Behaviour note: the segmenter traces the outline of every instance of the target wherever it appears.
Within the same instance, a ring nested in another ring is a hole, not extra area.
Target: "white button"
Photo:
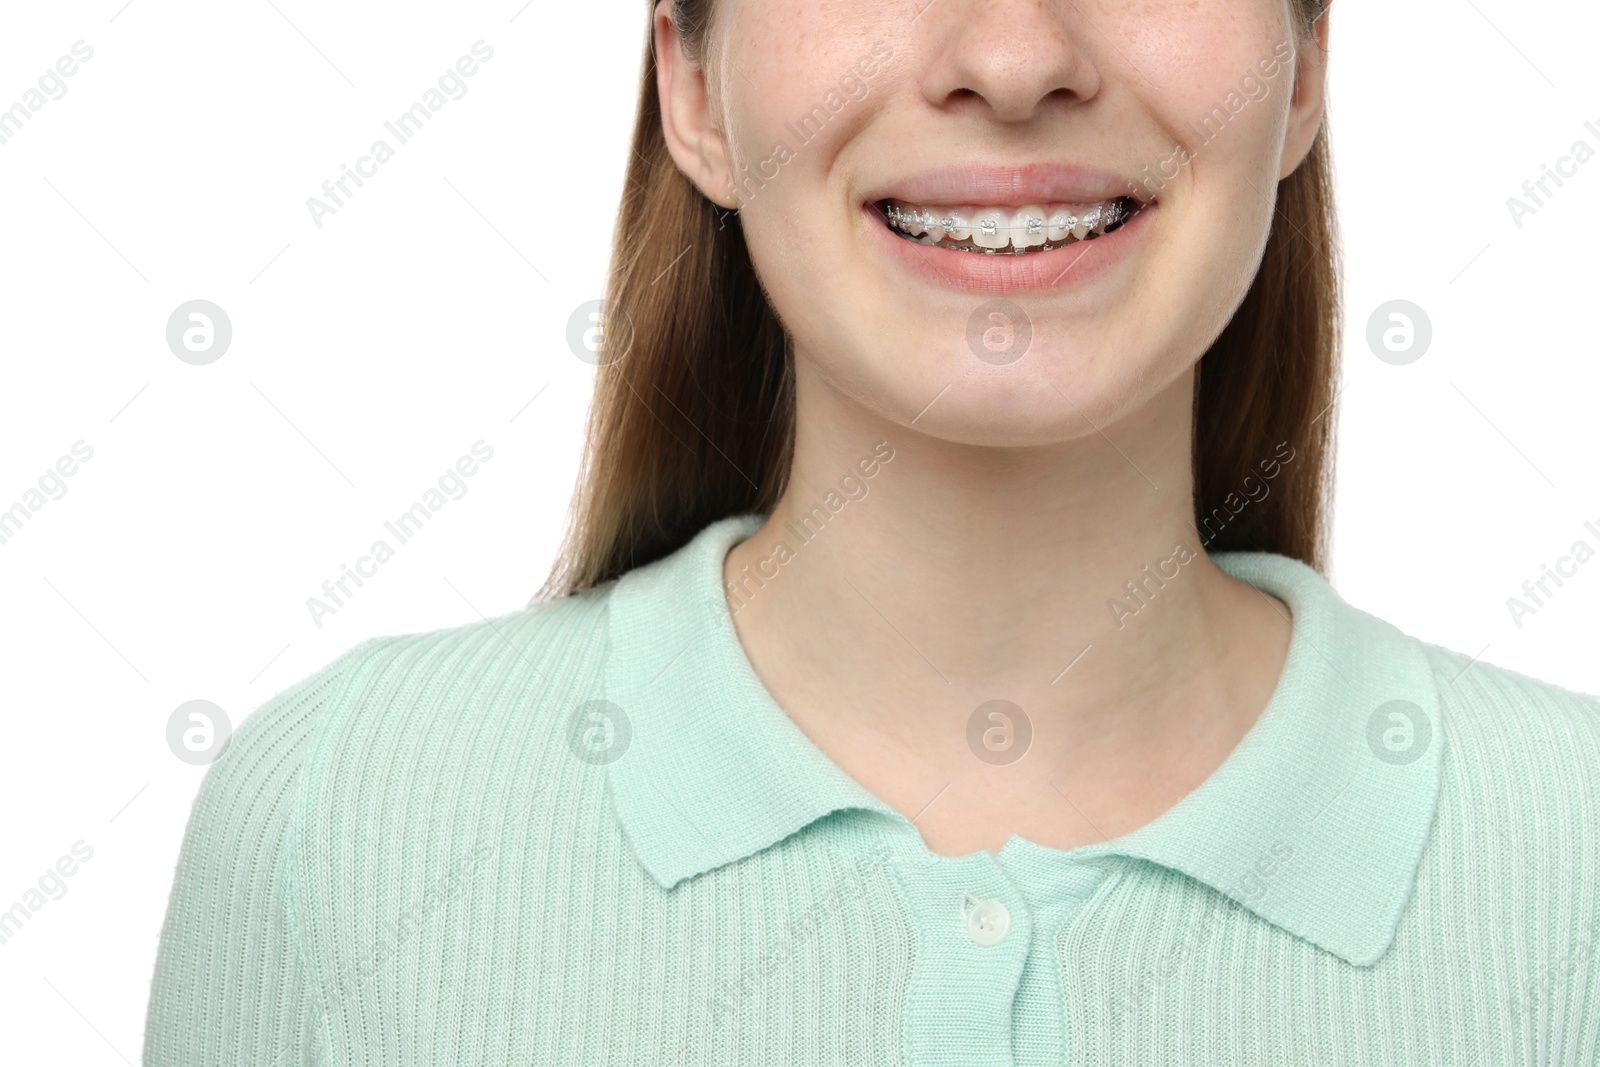
[[[998,899],[984,899],[967,892],[962,892],[961,906],[965,919],[968,934],[974,942],[981,946],[991,946],[997,944],[1006,937],[1010,924],[1009,910]]]

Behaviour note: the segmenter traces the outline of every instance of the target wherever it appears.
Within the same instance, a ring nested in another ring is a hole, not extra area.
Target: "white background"
[[[570,313],[599,294],[627,149],[645,19],[642,3],[317,5],[295,0],[105,2],[7,7],[0,43],[0,107],[9,107],[79,39],[95,54],[0,152],[0,352],[0,507],[8,507],[81,438],[94,456],[0,553],[0,635],[6,687],[0,910],[10,906],[80,838],[95,854],[0,952],[0,1056],[14,1062],[131,1063],[139,1058],[149,977],[181,833],[203,769],[174,759],[164,736],[168,715],[187,699],[215,700],[235,720],[366,636],[434,629],[520,609],[549,571],[568,499],[593,371],[567,348]],[[1411,1],[1336,5],[1331,109],[1347,257],[1349,309],[1333,578],[1346,599],[1418,636],[1575,689],[1600,693],[1600,559],[1518,629],[1505,602],[1600,520],[1596,393],[1598,159],[1518,229],[1505,202],[1581,137],[1600,149],[1594,5]],[[468,487],[320,629],[304,605],[481,438],[495,450]],[[318,230],[304,205],[481,38],[495,54],[429,124]],[[232,348],[210,367],[178,362],[164,343],[167,316],[195,297],[220,303],[234,324]],[[1419,303],[1433,321],[1432,349],[1408,367],[1381,363],[1365,345],[1367,316],[1396,297]]]

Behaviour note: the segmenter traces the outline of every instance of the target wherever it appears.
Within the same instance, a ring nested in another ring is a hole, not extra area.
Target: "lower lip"
[[[1121,262],[1148,229],[1155,205],[1149,203],[1114,231],[1056,249],[1020,254],[1001,252],[991,255],[929,245],[899,237],[889,229],[873,203],[862,205],[865,222],[887,254],[914,273],[941,286],[968,291],[997,294],[1024,291],[1061,290],[1082,285]]]

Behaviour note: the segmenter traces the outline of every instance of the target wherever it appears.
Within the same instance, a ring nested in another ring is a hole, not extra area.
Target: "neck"
[[[1230,577],[1209,561],[1194,525],[1190,446],[1193,376],[1187,373],[1129,418],[1061,445],[1009,448],[979,447],[942,441],[845,405],[826,385],[801,382],[799,430],[788,489],[761,530],[730,552],[723,568],[736,630],[758,673],[779,703],[815,741],[863,742],[956,773],[971,760],[965,732],[973,710],[993,699],[1011,700],[1028,717],[1035,740],[1033,764],[1052,774],[1083,773],[1084,758],[1099,752],[1101,773],[1116,775],[1118,760],[1211,736],[1236,741],[1270,695],[1283,656],[1268,657],[1265,681],[1247,665],[1287,646],[1287,609]]]

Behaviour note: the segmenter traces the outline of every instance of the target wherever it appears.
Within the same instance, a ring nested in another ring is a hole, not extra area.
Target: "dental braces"
[[[941,218],[931,212],[903,211],[890,204],[886,209],[886,215],[890,223],[904,230],[913,225],[920,225],[926,230],[937,227],[947,233],[955,229],[965,229],[988,236],[997,236],[1000,231],[1021,231],[1030,236],[1043,234],[1046,225],[1053,225],[1065,230],[1075,230],[1080,223],[1085,224],[1090,232],[1097,232],[1123,221],[1131,214],[1124,199],[1119,198],[1110,202],[1108,206],[1096,205],[1088,209],[1081,218],[1071,213],[1059,214],[1049,217],[1029,216],[1024,225],[1001,224],[994,215],[984,215],[976,223],[950,214]]]

